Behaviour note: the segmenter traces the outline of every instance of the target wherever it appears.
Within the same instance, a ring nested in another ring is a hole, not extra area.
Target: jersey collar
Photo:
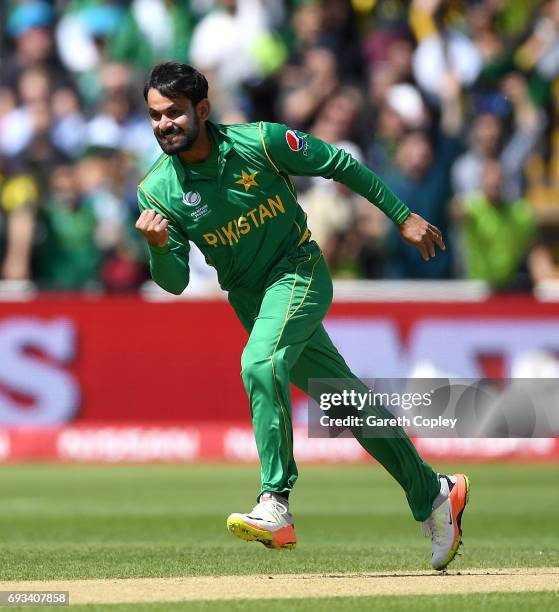
[[[234,148],[234,143],[231,138],[227,135],[221,125],[215,124],[207,120],[206,124],[214,142],[217,141],[219,150],[218,157],[218,180],[220,179],[228,156]],[[180,182],[195,182],[193,175],[189,172],[187,167],[181,161],[177,154],[170,157]]]

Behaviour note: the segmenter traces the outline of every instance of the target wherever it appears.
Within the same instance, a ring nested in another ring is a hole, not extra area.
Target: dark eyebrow
[[[152,107],[148,107],[148,112],[154,112],[158,113],[171,110],[181,110],[175,103],[171,103],[171,104],[164,108],[160,110],[157,110]]]

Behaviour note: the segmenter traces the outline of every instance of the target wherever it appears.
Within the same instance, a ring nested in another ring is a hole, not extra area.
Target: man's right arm
[[[148,197],[144,190],[140,187],[137,192],[138,198],[138,204],[141,214],[136,224],[136,228],[144,238],[148,244],[150,255],[150,269],[153,280],[161,287],[167,291],[179,296],[189,284],[189,267],[188,263],[189,243],[187,239],[181,232],[173,220],[169,219],[163,210],[158,207],[157,202]]]

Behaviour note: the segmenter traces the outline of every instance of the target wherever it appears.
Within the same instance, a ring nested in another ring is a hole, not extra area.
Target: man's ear
[[[200,120],[205,121],[207,120],[210,114],[211,108],[210,103],[208,98],[203,98],[196,106],[196,110]]]

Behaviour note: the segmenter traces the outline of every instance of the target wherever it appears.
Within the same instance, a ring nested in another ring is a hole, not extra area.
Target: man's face
[[[414,180],[420,180],[426,173],[432,161],[432,151],[431,146],[427,138],[422,133],[411,133],[404,138],[400,145],[398,153],[398,161],[405,174]]]
[[[188,98],[181,98],[171,99],[164,96],[157,90],[153,88],[148,91],[147,100],[148,109],[154,134],[163,151],[169,155],[174,155],[191,149],[198,137],[200,130],[200,120],[197,110]]]
[[[481,153],[486,156],[493,156],[497,153],[502,133],[502,127],[498,118],[490,114],[482,114],[475,120],[473,132],[474,136],[474,144]]]

